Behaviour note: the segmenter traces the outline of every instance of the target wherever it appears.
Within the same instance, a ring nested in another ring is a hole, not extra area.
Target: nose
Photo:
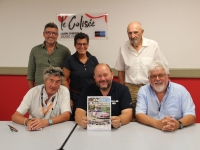
[[[156,79],[156,80],[160,80],[160,79],[157,74]]]
[[[56,82],[52,82],[51,86],[54,87],[56,86]]]
[[[131,38],[135,38],[135,34],[133,32],[131,35]]]

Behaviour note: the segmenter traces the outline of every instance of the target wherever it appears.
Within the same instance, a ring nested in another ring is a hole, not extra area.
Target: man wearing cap
[[[70,105],[70,97],[69,92],[67,88],[61,85],[63,81],[64,77],[64,75],[62,71],[59,67],[50,67],[45,70],[43,74],[44,84],[40,85],[37,86],[29,90],[24,97],[20,105],[12,116],[12,121],[17,123],[19,124],[23,124],[27,126],[28,130],[37,130],[46,127],[46,126],[66,121],[70,119],[70,114],[71,110]],[[29,114],[29,118],[24,117],[24,115],[28,112]]]

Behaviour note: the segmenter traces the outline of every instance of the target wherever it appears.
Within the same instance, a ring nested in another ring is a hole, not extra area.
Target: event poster
[[[108,27],[108,13],[84,13],[80,14],[58,14],[57,17],[57,23],[59,31],[59,37],[57,38],[65,40],[74,39],[74,37],[77,33],[82,32],[88,34],[89,38],[92,39],[107,39],[108,37],[107,29]]]
[[[111,119],[110,121],[111,115],[111,97],[109,96],[88,96],[87,99],[87,117],[89,122],[87,126],[87,129],[90,130],[111,130]]]

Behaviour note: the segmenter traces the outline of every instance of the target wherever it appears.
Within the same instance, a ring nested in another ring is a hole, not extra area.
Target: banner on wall
[[[108,37],[107,29],[108,27],[107,19],[108,17],[108,13],[85,13],[81,14],[58,14],[57,17],[57,23],[59,31],[59,37],[57,38],[65,40],[74,39],[74,37],[77,33],[82,32],[88,34],[89,38],[92,39],[107,39]]]

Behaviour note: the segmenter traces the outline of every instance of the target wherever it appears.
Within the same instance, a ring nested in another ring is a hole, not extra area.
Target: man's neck
[[[45,46],[47,49],[50,48],[54,48],[56,46],[56,42],[54,43],[49,43],[45,42]]]
[[[49,56],[51,54],[52,54],[53,51],[55,47],[56,43],[51,43],[53,44],[49,43],[46,42],[45,44],[46,48],[48,51]]]
[[[158,99],[160,103],[162,102],[164,95],[165,97],[166,90],[162,92],[155,92]]]

